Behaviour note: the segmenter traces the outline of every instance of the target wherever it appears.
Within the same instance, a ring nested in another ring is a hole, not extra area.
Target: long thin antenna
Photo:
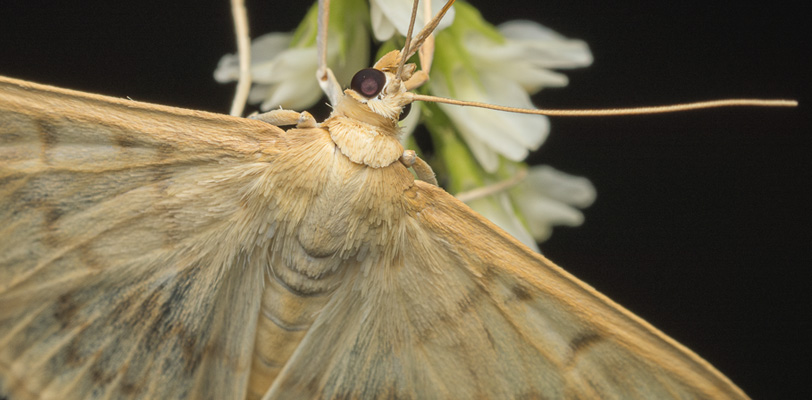
[[[412,101],[424,101],[482,108],[517,113],[567,117],[582,116],[590,117],[653,114],[677,112],[702,109],[725,107],[796,107],[799,103],[795,100],[739,99],[727,99],[668,105],[627,108],[597,109],[528,109],[495,105],[485,103],[464,101],[427,95],[423,95],[411,93]]]
[[[447,12],[455,2],[455,0],[448,0],[447,2],[434,18],[431,21],[427,22],[423,29],[416,35],[409,48],[404,47],[404,48],[401,52],[401,57],[408,59],[421,47],[423,43],[431,34]]]
[[[403,53],[408,50],[411,44],[411,39],[416,18],[419,0],[414,0],[409,25],[405,39],[404,49],[401,53],[401,58],[395,76],[396,81],[400,81],[403,68],[408,57],[403,57]]]

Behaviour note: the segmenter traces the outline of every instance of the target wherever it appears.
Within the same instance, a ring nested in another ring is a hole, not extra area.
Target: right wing
[[[350,269],[269,391],[264,399],[345,398],[452,399],[741,399],[748,398],[738,387],[703,359],[522,244],[442,190],[419,181],[404,196],[405,209],[400,230],[394,232],[386,250],[372,251]]]

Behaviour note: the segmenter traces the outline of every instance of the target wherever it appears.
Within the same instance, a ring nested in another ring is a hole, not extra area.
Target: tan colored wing
[[[440,189],[419,182],[406,195],[405,217],[399,242],[392,244],[396,250],[385,257],[370,253],[370,262],[355,266],[324,309],[268,393],[265,399],[344,398],[458,399],[559,398],[651,399],[662,398],[747,398],[741,390],[701,358],[509,236]]]
[[[257,209],[256,189],[276,151],[272,147],[282,131],[265,123],[200,112],[150,105],[0,78],[0,395],[13,399],[41,399],[126,398],[163,399],[195,398],[234,399],[244,396],[263,280],[261,264],[266,225],[273,211]]]

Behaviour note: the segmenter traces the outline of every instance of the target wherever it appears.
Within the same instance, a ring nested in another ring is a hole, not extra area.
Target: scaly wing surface
[[[368,260],[354,265],[267,394],[266,399],[339,398],[463,399],[560,398],[649,399],[672,398],[746,398],[745,394],[706,361],[541,256],[532,251],[440,189],[417,181],[415,187],[405,193],[404,217],[398,241],[392,254],[369,253]]]
[[[187,398],[236,399],[244,396],[249,369],[263,276],[262,262],[267,258],[266,228],[274,210],[262,208],[257,190],[276,154],[274,146],[284,132],[270,125],[244,119],[123,100],[0,78],[0,359],[0,395],[13,399],[174,399]]]

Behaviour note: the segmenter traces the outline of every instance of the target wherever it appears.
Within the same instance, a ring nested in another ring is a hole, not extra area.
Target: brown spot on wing
[[[309,393],[316,394],[320,392],[320,385],[319,378],[321,378],[317,375],[313,375],[308,381],[306,385],[306,387]]]
[[[79,257],[83,264],[88,268],[97,271],[103,270],[107,266],[95,253],[92,249],[90,244],[85,244],[78,248],[79,253]]]
[[[156,160],[163,161],[170,160],[176,155],[177,149],[169,143],[157,143],[153,145],[157,148]]]
[[[125,135],[117,134],[115,134],[113,140],[119,147],[128,148],[138,147],[138,142],[132,138]]]
[[[81,365],[84,360],[79,349],[78,341],[74,339],[74,340],[69,341],[65,347],[64,356],[64,362],[67,367],[72,367],[76,366]]]
[[[546,397],[540,393],[534,391],[532,392],[526,392],[518,394],[515,398],[515,399],[520,400],[538,400],[548,398]]]
[[[512,294],[516,297],[517,300],[522,301],[527,301],[532,299],[533,297],[527,288],[523,284],[519,283],[512,286],[511,289]]]
[[[198,338],[182,326],[180,326],[172,332],[176,335],[181,347],[181,354],[183,355],[184,369],[191,375],[201,365],[201,361],[207,349],[201,348]]]
[[[588,332],[577,336],[572,340],[571,340],[569,345],[573,352],[574,357],[578,353],[602,341],[603,337],[593,332]]]
[[[115,377],[115,372],[109,373],[112,371],[105,371],[104,367],[105,363],[98,361],[93,363],[90,370],[90,374],[91,378],[97,387],[104,387],[111,382],[112,382]]]
[[[137,385],[130,382],[123,381],[119,386],[120,392],[124,395],[135,397],[134,395],[141,391],[140,385]]]
[[[58,222],[65,213],[59,206],[48,199],[40,199],[34,203],[39,209],[43,216],[43,234],[42,239],[43,243],[52,248],[57,248],[61,246],[62,242],[57,232],[58,230]]]
[[[63,329],[70,325],[78,311],[78,305],[74,301],[73,297],[70,293],[66,293],[57,298],[56,307],[54,311],[54,317],[61,325]]]
[[[45,223],[47,229],[51,230],[55,228],[55,223],[61,218],[64,213],[57,206],[53,205],[45,205],[44,215]]]
[[[41,158],[43,162],[47,163],[47,153],[49,149],[57,145],[58,139],[57,128],[50,123],[46,121],[42,120],[38,120],[39,133],[39,137],[41,144]]]

